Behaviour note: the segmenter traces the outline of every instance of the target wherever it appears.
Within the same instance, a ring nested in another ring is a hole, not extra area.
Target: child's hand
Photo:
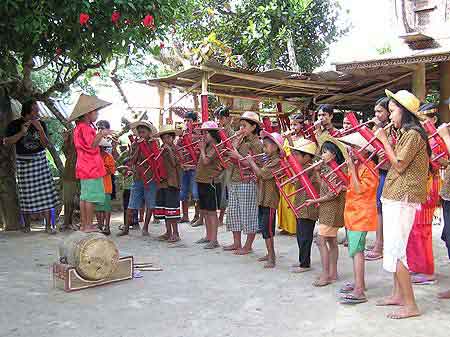
[[[232,149],[230,150],[229,151],[229,156],[234,159],[238,160],[241,159],[241,155],[239,153],[236,149]]]
[[[311,206],[309,205],[315,204],[317,203],[316,199],[307,199],[305,202],[306,207]]]

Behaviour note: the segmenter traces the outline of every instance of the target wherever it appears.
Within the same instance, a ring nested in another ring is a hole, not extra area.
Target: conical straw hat
[[[86,114],[95,110],[98,110],[107,106],[111,105],[112,103],[102,100],[95,96],[92,96],[81,94],[70,117],[69,116],[69,121],[73,121],[82,116]]]

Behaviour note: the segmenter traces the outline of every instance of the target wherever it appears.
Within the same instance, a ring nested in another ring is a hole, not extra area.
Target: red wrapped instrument
[[[309,179],[307,172],[314,168],[316,164],[309,167],[308,169],[304,170],[301,164],[297,161],[293,155],[288,155],[288,156],[280,158],[280,169],[272,172],[278,189],[281,195],[286,201],[297,218],[299,217],[299,211],[307,204],[302,204],[297,206],[291,201],[291,197],[304,191],[305,191],[310,199],[315,199],[319,198],[319,195]],[[290,193],[286,193],[284,189],[285,186],[292,183],[297,180],[299,182],[301,187]]]
[[[143,154],[146,159],[138,164],[137,170],[144,182],[144,185],[147,185],[150,181],[154,181],[158,183],[162,180],[161,179],[167,178],[167,173],[165,167],[163,163],[162,155],[162,151],[160,148],[156,139],[152,139],[148,143],[143,141],[138,143],[138,150]],[[152,170],[152,178],[148,181],[145,180],[145,176],[149,170]],[[142,166],[147,163],[148,166],[145,170]]]
[[[438,133],[438,132],[431,120],[428,120],[423,123],[424,130],[428,133],[429,137],[429,141],[432,152],[434,156],[429,160],[434,169],[439,169],[440,167],[439,161],[441,158],[445,158],[449,156],[446,145]]]
[[[200,151],[198,146],[200,142],[200,134],[197,135],[198,131],[198,127],[202,123],[196,123],[190,122],[186,124],[186,129],[183,133],[179,138],[177,146],[177,150],[176,154],[181,164],[184,165],[196,166],[199,158]]]
[[[356,130],[368,143],[367,145],[359,150],[354,152],[363,165],[365,165],[369,170],[371,172],[376,175],[373,169],[368,165],[366,165],[369,160],[372,160],[373,157],[377,155],[380,160],[375,169],[377,169],[389,160],[384,156],[384,147],[380,140],[376,137],[374,133],[365,125],[359,123],[354,113],[350,112],[346,116],[349,122],[352,126],[352,129]],[[365,159],[361,156],[362,151],[366,150],[370,144],[374,149],[374,150],[369,157]]]

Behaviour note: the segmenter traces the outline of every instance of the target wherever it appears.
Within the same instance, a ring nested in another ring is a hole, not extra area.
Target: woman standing
[[[227,230],[233,232],[233,244],[229,246],[224,247],[224,251],[235,251],[235,255],[242,255],[249,254],[252,250],[252,245],[258,230],[258,204],[256,178],[250,175],[246,177],[247,171],[242,174],[239,165],[235,163],[232,166],[231,182],[229,194],[229,204],[226,222]],[[259,138],[260,126],[259,115],[253,112],[244,112],[240,118],[240,125],[239,136],[234,145],[235,151],[230,152],[236,163],[243,156],[259,154],[262,152],[262,144]],[[247,235],[245,244],[242,248],[241,237],[241,232]]]
[[[391,164],[385,182],[382,195],[384,247],[383,264],[384,269],[392,273],[394,282],[392,295],[378,302],[378,305],[402,305],[400,309],[389,314],[388,317],[392,319],[401,319],[420,315],[414,296],[406,255],[406,250],[409,236],[413,225],[416,212],[421,203],[425,203],[427,196],[427,183],[429,167],[429,157],[431,153],[427,135],[421,125],[418,116],[420,101],[412,94],[405,90],[401,90],[395,94],[386,89],[386,94],[390,98],[388,107],[390,112],[390,118],[394,126],[398,131],[397,144],[392,148],[385,130],[381,128],[376,131],[376,135],[384,145],[385,153]]]
[[[284,198],[280,198],[278,209],[278,220],[279,228],[282,234],[296,234],[297,220],[294,213],[290,208],[287,202]],[[287,135],[284,145],[284,150],[288,155],[291,151],[290,147],[293,146],[294,142],[302,138],[303,138],[304,120],[303,114],[295,114],[291,120],[291,134]],[[296,190],[294,184],[288,184],[283,187],[284,192],[289,195]],[[296,196],[292,196],[292,203],[294,200]]]
[[[32,99],[26,102],[22,105],[21,118],[12,121],[8,126],[6,132],[5,144],[16,144],[16,152],[17,180],[20,204],[20,209],[24,219],[24,232],[30,232],[30,215],[36,213],[43,213],[46,221],[46,233],[56,234],[55,230],[51,226],[51,209],[55,207],[58,203],[58,198],[53,179],[46,156],[45,150],[48,145],[47,130],[45,124],[39,120],[39,109],[36,100]]]

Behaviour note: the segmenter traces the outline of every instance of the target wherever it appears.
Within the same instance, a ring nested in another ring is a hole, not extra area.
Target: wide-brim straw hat
[[[361,148],[366,148],[364,149],[370,152],[374,152],[375,148],[371,145],[368,142],[360,133],[356,132],[355,132],[339,138],[339,141],[345,144],[356,147]]]
[[[130,123],[129,127],[131,128],[129,129],[136,129],[140,126],[146,127],[147,128],[151,131],[152,135],[153,135],[159,132],[158,131],[156,127],[151,122],[142,120],[140,121],[138,121]]]
[[[202,124],[200,129],[203,131],[207,131],[211,130],[213,131],[217,131],[221,129],[216,122],[212,121],[207,121]]]
[[[282,136],[278,133],[275,132],[271,133],[268,132],[264,130],[262,130],[260,134],[261,139],[268,138],[275,143],[278,147],[281,155],[284,155],[285,153],[283,146],[284,140]]]
[[[239,118],[239,120],[245,120],[254,122],[258,124],[259,125],[261,125],[261,122],[258,114],[254,112],[248,111],[246,112],[244,112]]]
[[[309,140],[304,138],[300,138],[300,139],[295,140],[294,139],[292,147],[291,145],[288,146],[290,149],[298,151],[309,154],[313,156],[317,155],[317,145],[313,142]]]
[[[95,96],[91,96],[83,94],[81,94],[69,118],[69,121],[73,121],[84,115],[93,111],[101,109],[112,104],[112,103],[102,100]]]
[[[413,114],[422,121],[425,118],[419,112],[420,104],[420,100],[413,94],[406,90],[401,90],[394,94],[394,93],[387,89],[386,88],[385,92],[387,96],[388,97],[393,99],[406,109]]]
[[[337,139],[326,133],[319,136],[318,140],[317,138],[320,148],[321,148],[325,142],[330,142],[336,145],[342,154],[346,161],[347,160],[349,159],[349,155],[347,149],[344,144]]]
[[[180,135],[182,132],[173,125],[168,124],[162,126],[156,136],[160,137],[165,134],[169,134],[172,133],[176,135]]]

